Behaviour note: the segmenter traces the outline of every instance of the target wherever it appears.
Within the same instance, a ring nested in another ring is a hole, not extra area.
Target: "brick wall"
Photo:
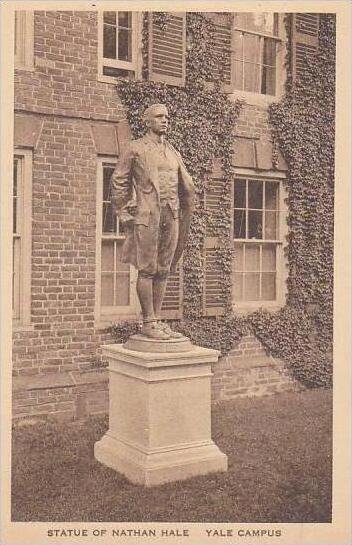
[[[15,109],[82,118],[118,121],[123,114],[123,109],[117,95],[115,86],[97,81],[98,67],[98,25],[96,12],[36,11],[34,19],[34,71],[17,70],[15,74]]]
[[[213,402],[234,399],[238,397],[247,397],[268,395],[280,392],[301,389],[302,387],[292,376],[289,370],[283,362],[270,356],[260,342],[254,335],[247,335],[240,340],[227,356],[219,359],[218,363],[214,365],[213,369],[212,386],[212,398]]]
[[[268,111],[267,106],[263,106],[246,104],[241,107],[239,118],[236,123],[236,136],[251,138],[260,138],[266,141],[271,141],[272,137],[269,124]]]
[[[33,179],[31,325],[27,331],[14,330],[13,375],[31,375],[60,372],[88,368],[98,357],[97,350],[102,341],[101,333],[94,331],[96,224],[96,194],[97,154],[92,136],[92,124],[98,120],[115,123],[124,119],[124,112],[118,97],[115,86],[97,81],[98,46],[97,41],[97,15],[93,12],[57,12],[36,11],[35,15],[34,38],[34,71],[15,70],[15,112],[34,114],[44,122],[33,154]]]

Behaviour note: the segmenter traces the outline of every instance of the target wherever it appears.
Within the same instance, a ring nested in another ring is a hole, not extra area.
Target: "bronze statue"
[[[170,270],[175,270],[184,248],[188,235],[190,222],[194,206],[195,193],[192,178],[188,173],[180,155],[165,138],[169,121],[168,109],[162,104],[153,104],[146,109],[143,117],[147,127],[147,132],[145,136],[130,143],[122,153],[112,177],[112,201],[126,234],[122,255],[122,260],[135,266],[138,270],[137,293],[141,306],[143,319],[142,334],[152,338],[165,340],[182,336],[160,320],[160,311]]]

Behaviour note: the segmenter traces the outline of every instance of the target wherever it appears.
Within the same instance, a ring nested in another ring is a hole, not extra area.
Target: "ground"
[[[332,414],[331,390],[319,389],[295,393],[285,393],[259,398],[240,399],[215,405],[213,409],[213,439],[222,451],[228,455],[229,465],[228,472],[198,477],[149,489],[130,484],[123,476],[103,466],[93,458],[93,444],[102,437],[107,427],[107,417],[93,417],[87,420],[64,423],[46,422],[33,425],[16,425],[13,432],[12,517],[13,521],[66,521],[213,522],[331,522]]]

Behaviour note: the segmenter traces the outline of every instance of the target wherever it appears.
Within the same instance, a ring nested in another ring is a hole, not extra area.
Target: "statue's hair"
[[[163,108],[167,108],[165,104],[157,103],[159,104],[153,104],[147,107],[144,112],[143,115],[143,121],[146,122],[154,112],[156,108],[163,107]]]

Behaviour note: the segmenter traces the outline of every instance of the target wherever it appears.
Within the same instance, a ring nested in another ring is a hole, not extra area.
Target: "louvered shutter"
[[[148,57],[149,79],[155,81],[164,82],[171,85],[182,86],[185,84],[186,58],[186,14],[181,12],[177,13],[170,13],[165,28],[160,28],[154,19],[152,11],[149,15],[149,53]]]
[[[220,201],[222,192],[223,180],[218,178],[212,178],[207,182],[205,203],[208,217],[205,242],[204,255],[204,279],[203,304],[204,314],[210,316],[223,314],[224,310],[225,302],[222,292],[220,279],[222,274],[218,256],[218,253],[222,243],[216,235],[214,226],[214,222],[220,211]]]
[[[165,295],[163,302],[161,311],[162,317],[171,319],[178,318],[182,317],[182,297],[183,289],[182,283],[183,279],[182,268],[182,262],[180,262],[177,271],[170,273],[167,282],[166,290]]]
[[[316,55],[318,44],[319,20],[319,14],[313,13],[296,13],[292,15],[292,27],[291,31],[292,41],[292,76],[293,82],[304,77],[307,65],[307,60]]]
[[[230,89],[231,83],[231,56],[232,34],[231,24],[227,21],[223,23],[215,25],[214,40],[214,50],[218,61],[216,66],[214,75],[215,81],[220,77],[225,85],[225,90]]]

